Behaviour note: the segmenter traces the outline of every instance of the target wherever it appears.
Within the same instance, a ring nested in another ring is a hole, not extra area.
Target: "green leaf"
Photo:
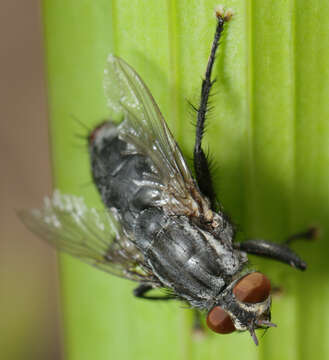
[[[282,287],[282,295],[273,299],[273,320],[279,328],[268,330],[257,349],[247,334],[218,335],[208,333],[203,340],[196,341],[191,333],[192,312],[178,303],[160,304],[134,299],[131,294],[134,284],[108,276],[64,255],[60,259],[65,345],[68,360],[99,359],[216,359],[220,358],[267,359],[287,358],[291,359],[328,358],[329,308],[328,264],[329,150],[329,34],[329,3],[321,0],[307,1],[279,0],[275,1],[227,0],[224,5],[233,9],[234,17],[226,27],[216,64],[217,83],[213,93],[212,104],[215,108],[210,115],[205,140],[218,167],[216,186],[219,198],[239,229],[248,237],[263,237],[276,242],[311,225],[318,226],[322,235],[315,243],[300,243],[294,246],[309,264],[309,269],[302,273],[280,264],[251,257],[252,266],[265,272],[274,284]],[[194,137],[192,122],[195,116],[186,100],[197,103],[215,26],[213,11],[216,1],[79,0],[43,0],[43,10],[54,177],[55,185],[65,192],[83,195],[90,204],[100,205],[99,198],[91,182],[86,143],[75,135],[89,133],[80,123],[91,129],[108,116],[102,83],[107,54],[112,52],[123,58],[138,71],[149,87],[187,157],[191,157]]]

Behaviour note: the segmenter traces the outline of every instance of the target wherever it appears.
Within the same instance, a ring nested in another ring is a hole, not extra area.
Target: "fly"
[[[216,29],[202,87],[200,104],[197,110],[196,137],[194,151],[195,180],[181,152],[149,90],[134,69],[117,56],[109,55],[104,84],[109,107],[124,118],[120,124],[109,121],[102,123],[88,135],[88,145],[93,179],[107,210],[100,211],[86,206],[83,199],[55,191],[51,199],[46,198],[44,209],[20,211],[20,217],[29,229],[56,247],[94,266],[110,273],[140,283],[134,291],[135,296],[151,300],[164,300],[177,299],[187,302],[195,309],[207,312],[207,325],[213,331],[224,334],[236,331],[249,331],[256,345],[259,344],[254,329],[277,326],[271,322],[271,283],[265,275],[248,267],[247,253],[254,254],[283,262],[301,270],[306,270],[306,263],[288,247],[289,242],[298,237],[311,238],[313,230],[291,237],[289,241],[283,244],[272,243],[262,240],[235,241],[235,229],[217,202],[206,156],[202,148],[202,141],[210,91],[214,82],[211,76],[218,46],[225,24],[232,16],[231,12],[217,8],[216,13]],[[166,290],[163,296],[150,295],[149,291],[157,288]]]

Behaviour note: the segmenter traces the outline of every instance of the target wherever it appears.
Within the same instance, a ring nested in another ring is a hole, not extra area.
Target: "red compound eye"
[[[270,282],[266,276],[259,272],[254,272],[249,274],[244,277],[239,281],[238,281],[233,290],[235,297],[240,301],[246,303],[257,303],[265,301],[269,297],[271,289]]]
[[[231,333],[236,330],[233,323],[228,313],[219,306],[216,306],[210,310],[207,316],[206,322],[207,322],[208,327],[212,330],[217,333],[226,334]]]

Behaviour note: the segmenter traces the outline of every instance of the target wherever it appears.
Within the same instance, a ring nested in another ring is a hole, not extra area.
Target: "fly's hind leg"
[[[134,297],[135,296],[139,298],[151,300],[171,300],[175,298],[173,295],[154,296],[148,296],[146,295],[147,293],[148,292],[154,288],[150,285],[146,284],[142,284],[133,290]]]
[[[215,81],[211,79],[212,71],[215,59],[216,52],[218,47],[220,38],[224,28],[224,23],[231,18],[232,14],[228,11],[224,14],[224,11],[221,9],[216,11],[217,23],[215,34],[212,45],[211,52],[209,57],[204,79],[202,82],[201,97],[199,107],[196,109],[197,111],[196,136],[194,150],[194,166],[197,183],[201,191],[210,201],[213,209],[216,207],[216,199],[211,177],[209,164],[206,156],[202,148],[202,140],[204,132],[207,111],[209,110],[208,105],[209,96],[211,88]]]
[[[287,264],[300,270],[305,270],[307,267],[307,265],[289,246],[292,242],[301,239],[305,239],[309,240],[315,238],[317,234],[317,230],[315,228],[311,228],[306,231],[290,236],[283,244],[279,244],[262,240],[248,240],[244,242],[240,243],[235,243],[234,246],[235,248],[248,253],[256,255],[273,259]]]

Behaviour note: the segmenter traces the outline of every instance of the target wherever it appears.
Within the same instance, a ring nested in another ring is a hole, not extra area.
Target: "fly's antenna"
[[[216,198],[211,178],[210,169],[207,157],[202,148],[202,139],[204,132],[206,116],[208,109],[208,102],[211,89],[215,81],[211,79],[213,67],[215,61],[216,53],[223,30],[225,22],[229,21],[233,15],[232,10],[229,9],[225,11],[222,6],[215,7],[215,12],[217,23],[215,32],[204,78],[202,82],[200,105],[197,109],[196,137],[194,149],[194,164],[196,179],[202,193],[209,199],[213,209],[216,207]]]

